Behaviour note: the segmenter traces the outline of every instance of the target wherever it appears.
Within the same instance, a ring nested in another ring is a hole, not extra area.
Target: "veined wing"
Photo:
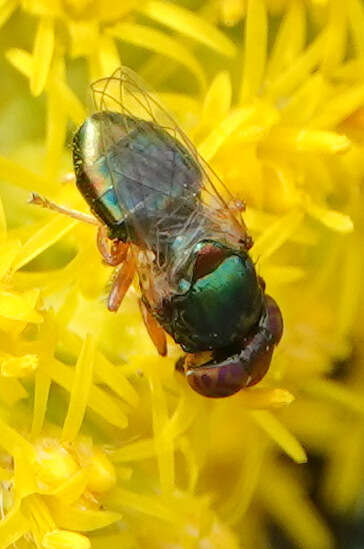
[[[246,236],[245,225],[230,212],[227,202],[233,198],[214,172],[198,154],[193,145],[175,121],[160,104],[153,92],[148,92],[142,81],[130,69],[120,68],[109,77],[98,80],[92,86],[94,101],[97,110],[111,115],[105,118],[104,135],[104,156],[118,202],[127,215],[127,230],[130,238],[140,249],[148,252],[142,263],[152,265],[154,277],[168,272],[171,279],[175,278],[177,272],[182,269],[189,250],[193,244],[205,237],[235,242],[243,242]],[[121,131],[115,131],[115,113],[119,113],[119,122],[122,127]],[[176,242],[186,253],[176,254]],[[224,199],[218,188],[224,192]],[[174,283],[169,279],[169,286]]]

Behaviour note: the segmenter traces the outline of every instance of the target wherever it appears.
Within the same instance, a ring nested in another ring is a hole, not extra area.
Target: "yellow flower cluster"
[[[305,471],[306,450],[325,459],[320,498],[335,512],[352,509],[362,489],[364,389],[362,325],[364,310],[361,282],[364,274],[361,242],[364,230],[362,211],[364,164],[364,8],[361,0],[228,0],[199,2],[198,10],[165,0],[2,0],[0,9],[3,88],[0,92],[0,527],[0,547],[35,547],[49,549],[124,548],[244,549],[270,547],[268,517],[303,549],[325,549],[333,546],[333,536],[309,497],[310,480]],[[285,332],[267,376],[258,386],[217,402],[194,394],[173,364],[182,351],[170,340],[168,358],[158,357],[141,321],[136,299],[137,285],[130,289],[117,316],[106,311],[104,298],[111,269],[102,264],[95,243],[95,227],[26,204],[29,191],[40,192],[60,204],[86,211],[81,197],[64,176],[70,169],[69,133],[87,117],[86,92],[89,81],[111,73],[124,62],[161,90],[160,97],[233,193],[248,204],[245,220],[255,242],[252,252],[258,270],[283,311]],[[233,27],[218,30],[221,22]]]

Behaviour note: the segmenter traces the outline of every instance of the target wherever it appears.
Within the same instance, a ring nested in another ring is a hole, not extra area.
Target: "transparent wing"
[[[198,154],[194,146],[171,116],[160,104],[155,93],[149,90],[136,74],[124,67],[116,70],[110,77],[95,81],[91,86],[95,110],[111,114],[106,116],[102,134],[104,154],[118,203],[126,213],[128,238],[138,247],[138,268],[146,278],[159,280],[159,293],[172,291],[179,273],[185,269],[189,249],[198,241],[205,238],[217,238],[229,244],[243,242],[246,238],[246,231],[242,220],[235,217],[228,205],[233,197],[210,167]],[[115,124],[121,127],[115,131]]]

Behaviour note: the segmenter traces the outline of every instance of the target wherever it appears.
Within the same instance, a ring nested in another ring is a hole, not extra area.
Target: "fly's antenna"
[[[28,203],[52,210],[63,215],[66,215],[79,221],[89,224],[98,226],[100,225],[99,221],[95,217],[73,209],[61,206],[51,201],[35,192],[33,192],[28,200]]]

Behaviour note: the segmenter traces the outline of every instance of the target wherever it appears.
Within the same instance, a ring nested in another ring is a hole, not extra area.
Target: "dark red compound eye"
[[[222,262],[228,255],[225,249],[212,244],[207,243],[198,253],[195,261],[193,277],[195,281],[196,280],[201,278],[214,271]]]

